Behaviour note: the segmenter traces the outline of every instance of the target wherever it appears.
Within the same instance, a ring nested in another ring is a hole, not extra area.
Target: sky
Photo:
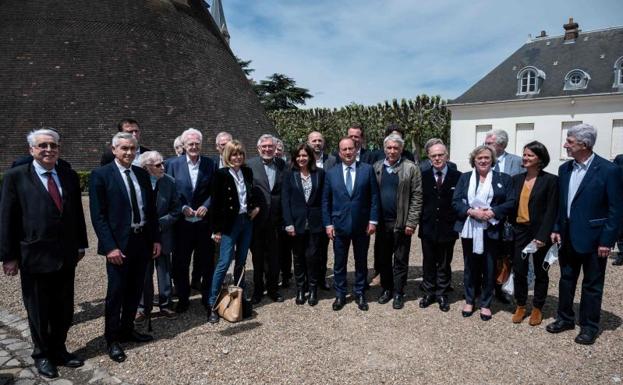
[[[221,0],[231,40],[230,45],[234,53],[243,60],[252,60],[250,67],[256,70],[251,75],[257,82],[274,73],[282,73],[294,79],[298,86],[307,88],[313,96],[304,107],[339,107],[352,103],[370,105],[392,99],[413,98],[420,94],[439,95],[444,99],[455,99],[524,44],[532,36],[537,36],[544,29],[550,37],[564,34],[563,26],[571,16],[584,31],[623,25],[623,0],[524,0],[470,1],[438,0]]]

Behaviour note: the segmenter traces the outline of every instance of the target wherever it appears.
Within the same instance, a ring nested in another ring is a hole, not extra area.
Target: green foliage
[[[293,79],[281,74],[275,73],[264,80],[260,81],[259,84],[254,84],[253,88],[260,100],[266,111],[285,110],[290,110],[297,109],[300,104],[304,105],[306,100],[313,97],[306,88],[296,87],[296,83]]]
[[[426,95],[421,95],[413,99],[380,103],[374,106],[365,106],[357,104],[353,104],[337,109],[316,108],[312,109],[282,110],[271,111],[267,114],[274,124],[279,136],[284,142],[287,148],[291,148],[297,144],[306,141],[308,133],[312,131],[320,131],[325,138],[327,148],[336,150],[339,139],[346,135],[346,130],[352,125],[356,123],[362,124],[365,130],[366,144],[368,148],[382,148],[385,128],[391,124],[398,124],[405,132],[406,148],[422,155],[422,149],[426,141],[434,136],[441,139],[449,145],[450,111],[445,107],[446,102],[438,96],[430,97]]]
[[[248,60],[246,61],[236,56],[235,57],[235,58],[237,62],[246,76],[248,77],[251,73],[255,71],[254,69],[250,68],[250,64],[252,63],[252,60]]]
[[[80,183],[80,190],[83,192],[88,192],[89,180],[90,175],[90,171],[77,171]]]

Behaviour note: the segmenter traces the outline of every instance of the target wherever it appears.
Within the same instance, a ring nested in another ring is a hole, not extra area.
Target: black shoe
[[[179,314],[185,313],[189,308],[189,303],[187,302],[178,302],[175,308],[175,312]]]
[[[344,297],[336,297],[336,298],[332,305],[332,309],[335,311],[339,311],[340,310],[345,306],[345,302],[346,302]]]
[[[63,366],[71,368],[75,368],[80,367],[84,365],[84,360],[71,353],[65,351],[56,355],[53,360],[53,363],[59,366]]]
[[[290,278],[282,278],[281,285],[280,283],[281,288],[289,288],[290,284]]]
[[[390,290],[384,290],[381,295],[378,299],[378,303],[381,304],[385,304],[389,302],[392,298],[392,295]]]
[[[472,310],[470,311],[462,310],[462,316],[465,318],[472,316],[475,311],[475,306],[472,305]]]
[[[327,291],[331,290],[331,287],[326,280],[322,280],[319,286],[321,290]]]
[[[304,291],[302,289],[298,289],[300,290],[297,290],[297,294],[296,296],[295,303],[298,305],[303,305],[306,301],[306,299]]]
[[[482,313],[480,313],[480,317],[482,321],[488,321],[492,319],[492,315],[486,315]]]
[[[308,302],[310,306],[314,306],[318,304],[317,289],[316,287],[310,287],[309,294]]]
[[[575,341],[576,343],[584,345],[592,345],[595,341],[597,337],[598,332],[593,332],[587,329],[583,328],[582,328],[579,334],[576,336]]]
[[[419,307],[422,308],[426,308],[436,301],[435,300],[434,296],[430,295],[425,295],[419,302]]]
[[[402,294],[395,294],[393,300],[392,305],[393,309],[394,309],[398,310],[403,308],[404,306],[404,298]]]
[[[133,330],[128,333],[123,334],[118,341],[123,342],[137,342],[142,343],[149,342],[153,340],[153,336],[152,335],[140,333],[135,330]]]
[[[220,318],[217,311],[213,311],[209,313],[208,318],[208,322],[213,324],[218,323]]]
[[[546,326],[546,330],[550,333],[559,333],[567,330],[571,330],[575,328],[575,324],[567,322],[561,320],[557,320],[553,322]]]
[[[263,296],[263,294],[256,294],[254,293],[251,299],[252,304],[255,305],[259,304],[262,300]]]
[[[127,357],[119,344],[120,343],[114,342],[108,346],[108,354],[111,359],[116,362],[120,363],[126,360]]]
[[[502,304],[503,304],[507,305],[511,303],[511,301],[508,297],[506,293],[505,293],[501,290],[501,286],[499,287],[496,286],[495,291],[495,298]]]
[[[615,259],[612,263],[612,265],[616,266],[620,266],[623,265],[623,254],[618,254],[615,258]]]
[[[190,285],[191,289],[195,290],[199,292],[203,291],[202,290],[201,285],[201,281],[199,280],[193,280]]]
[[[283,302],[284,300],[283,296],[278,292],[273,292],[275,293],[270,293],[268,294],[269,298],[270,298],[275,302]]]
[[[370,309],[369,308],[365,295],[361,294],[363,295],[356,295],[355,300],[357,304],[359,309],[362,311],[367,311]]]
[[[49,378],[55,378],[59,376],[58,371],[56,367],[49,359],[45,358],[39,358],[35,360],[35,366],[39,374],[44,377]]]
[[[437,301],[439,305],[439,309],[443,312],[447,312],[450,310],[450,306],[447,297],[444,295],[437,297]]]

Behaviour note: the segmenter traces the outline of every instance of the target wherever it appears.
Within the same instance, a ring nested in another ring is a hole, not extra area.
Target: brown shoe
[[[542,323],[542,313],[540,309],[535,307],[532,311],[529,320],[529,325],[532,326],[536,326]]]
[[[515,323],[521,323],[523,320],[525,316],[526,312],[526,307],[524,306],[517,306],[515,311],[512,317],[512,322]]]

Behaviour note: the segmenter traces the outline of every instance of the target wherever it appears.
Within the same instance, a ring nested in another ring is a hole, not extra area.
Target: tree
[[[245,76],[249,77],[250,74],[255,71],[255,70],[249,67],[252,61],[252,60],[245,61],[236,56],[234,57],[241,68],[245,75]]]
[[[259,84],[254,85],[254,89],[266,111],[287,110],[298,109],[297,105],[304,105],[306,100],[313,97],[306,88],[296,87],[296,82],[292,79],[283,74],[274,73],[265,80],[261,80]]]

